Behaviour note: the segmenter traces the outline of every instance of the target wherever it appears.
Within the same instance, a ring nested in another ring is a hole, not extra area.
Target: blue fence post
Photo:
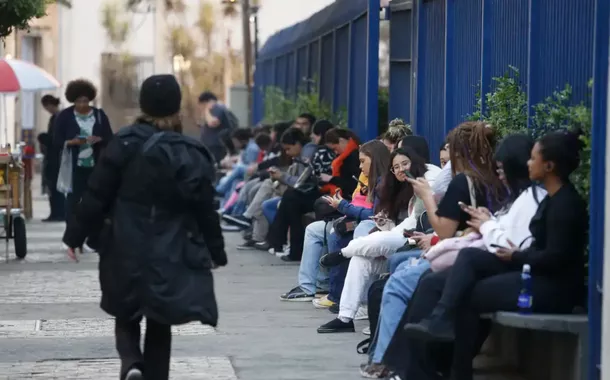
[[[337,28],[333,32],[332,51],[333,73],[333,90],[331,102],[331,109],[333,113],[337,113],[338,97],[338,71],[339,73],[337,54]]]
[[[592,139],[590,205],[603,212],[590,212],[590,235],[588,300],[589,320],[589,361],[587,371],[587,379],[591,380],[600,379],[601,359],[602,311],[603,263],[605,224],[605,185],[607,109],[608,85],[609,35],[608,21],[610,17],[610,6],[607,0],[596,0],[595,17],[594,56],[594,68],[592,123]]]
[[[368,4],[367,27],[368,25],[367,52],[367,79],[366,86],[367,90],[366,107],[366,136],[359,136],[366,141],[371,140],[376,138],[378,131],[379,116],[378,111],[379,70],[379,48],[380,26],[380,0],[369,0]]]
[[[322,65],[323,59],[322,54],[323,56],[322,41],[322,36],[317,40],[318,42],[318,52],[317,73],[316,85],[317,87],[317,95],[320,102],[322,98],[322,87],[320,81],[321,81]]]
[[[528,25],[529,34],[528,47],[528,67],[527,90],[527,110],[529,118],[528,119],[528,128],[531,127],[533,112],[533,106],[539,103],[541,99],[539,97],[540,89],[539,91],[540,84],[536,77],[537,70],[539,66],[539,60],[537,54],[531,52],[535,52],[539,51],[537,44],[538,36],[535,36],[533,25],[539,17],[539,10],[540,6],[538,1],[534,0],[529,0],[528,5],[529,12]]]
[[[347,72],[348,70],[347,81],[347,127],[354,121],[350,119],[351,110],[354,105],[352,90],[352,84],[350,79],[353,69],[354,71],[353,64],[354,64],[353,59],[354,48],[353,27],[353,21],[349,21],[348,42],[348,65]]]
[[[424,133],[423,126],[421,122],[425,111],[421,106],[425,93],[423,85],[425,81],[425,55],[423,54],[424,48],[424,43],[423,39],[425,27],[426,27],[423,12],[423,0],[417,0],[417,23],[416,21],[417,39],[416,78],[415,91],[416,97],[415,101],[414,126],[416,132],[421,135]]]
[[[486,99],[485,95],[491,88],[492,77],[491,72],[491,55],[490,53],[492,45],[492,38],[490,30],[491,28],[486,6],[487,0],[482,0],[482,10],[481,15],[482,19],[481,46],[481,75],[479,93],[480,91],[481,113],[484,116],[486,112]]]
[[[454,0],[446,0],[446,5],[445,20],[446,24],[445,31],[445,63],[444,98],[444,129],[445,135],[454,127],[452,117],[454,114],[454,104],[453,99],[455,95],[454,83],[453,79],[455,75],[453,60],[454,40],[453,36],[455,27],[454,16]]]

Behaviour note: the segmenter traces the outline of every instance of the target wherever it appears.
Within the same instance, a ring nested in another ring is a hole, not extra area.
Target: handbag
[[[320,197],[314,201],[313,210],[315,214],[316,220],[322,220],[330,222],[331,221],[342,217],[343,215],[331,206],[329,205],[327,201]]]
[[[73,164],[72,155],[72,150],[68,147],[66,142],[64,145],[61,156],[60,168],[59,170],[56,188],[60,193],[64,194],[68,194],[72,192],[72,169]]]
[[[346,216],[333,220],[333,229],[335,233],[339,236],[343,237],[349,233],[353,232],[358,224],[359,223],[355,220]]]

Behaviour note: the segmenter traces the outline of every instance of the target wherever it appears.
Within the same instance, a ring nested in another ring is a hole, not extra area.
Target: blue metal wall
[[[276,87],[293,97],[301,90],[312,90],[315,81],[321,100],[331,105],[334,111],[343,110],[347,111],[348,127],[356,132],[364,142],[377,136],[377,125],[372,125],[372,119],[376,119],[378,75],[375,64],[378,59],[378,53],[368,54],[376,48],[369,44],[370,36],[379,35],[378,26],[370,27],[369,22],[374,23],[378,18],[379,0],[337,0],[336,2],[303,22],[279,32],[270,38],[261,50],[256,64],[253,100],[253,118],[255,123],[264,119],[264,92],[267,87]],[[369,90],[368,81],[374,81],[374,92]],[[376,110],[369,110],[373,103]],[[372,8],[376,11],[370,17]]]
[[[413,0],[412,9],[400,9],[392,14],[390,65],[390,116],[410,117],[417,133],[427,138],[431,146],[436,149],[448,131],[464,120],[465,116],[473,112],[477,101],[476,93],[479,88],[484,107],[484,95],[492,90],[492,78],[504,75],[511,65],[519,70],[521,84],[527,92],[530,112],[532,107],[569,83],[573,89],[572,101],[592,103],[593,117],[591,188],[590,204],[599,210],[604,208],[608,76],[610,3],[606,0]],[[601,290],[603,271],[604,213],[591,213],[589,280],[590,364],[586,378],[590,380],[599,378],[601,337]],[[412,94],[409,78],[415,78],[415,98],[410,106],[404,103]],[[588,83],[593,77],[592,99]],[[411,33],[407,34],[403,29],[411,27]]]

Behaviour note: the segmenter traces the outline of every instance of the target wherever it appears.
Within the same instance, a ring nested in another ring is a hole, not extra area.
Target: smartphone
[[[79,138],[77,139],[83,140],[87,140],[88,136],[82,135],[81,135],[77,137]]]
[[[506,249],[509,250],[507,249],[509,248],[505,247],[498,245],[494,244],[490,244],[491,247],[498,249]]]
[[[409,178],[415,180],[416,178],[408,171],[404,171],[404,174]]]
[[[360,185],[362,187],[366,187],[367,185],[363,183],[363,182],[358,179],[358,177],[354,176],[351,177],[356,180]]]
[[[469,208],[468,207],[464,202],[459,201],[458,204],[460,208],[464,211],[465,211]]]
[[[403,236],[409,238],[410,238],[414,235],[414,231],[410,230],[405,230],[407,229],[403,230]]]

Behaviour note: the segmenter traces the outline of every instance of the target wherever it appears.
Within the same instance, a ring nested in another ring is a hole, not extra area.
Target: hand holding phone
[[[467,212],[469,206],[467,205],[463,202],[459,201],[458,204],[462,211]]]

